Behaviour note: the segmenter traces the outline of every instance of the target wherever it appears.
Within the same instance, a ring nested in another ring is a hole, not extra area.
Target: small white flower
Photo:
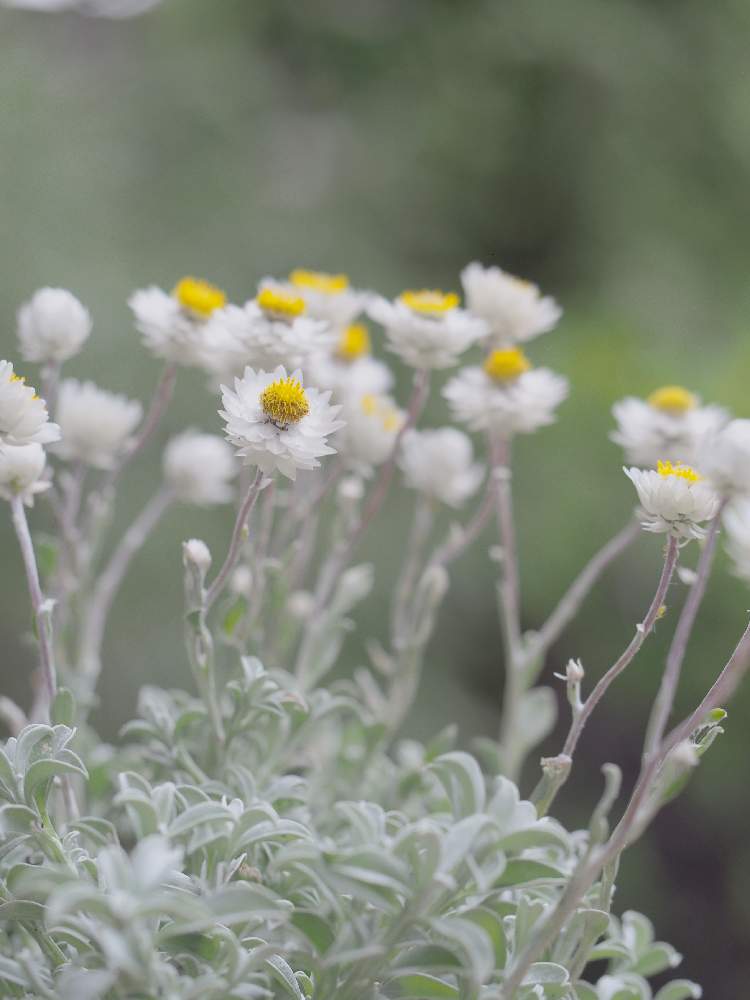
[[[226,423],[226,435],[246,464],[259,467],[267,475],[277,470],[294,481],[298,469],[314,469],[320,465],[318,458],[336,451],[326,443],[328,436],[343,426],[343,421],[336,419],[341,407],[329,405],[330,392],[319,393],[317,389],[303,387],[301,371],[295,371],[289,377],[282,365],[272,373],[246,368],[243,378],[234,380],[234,391],[222,385],[222,398],[224,409],[219,412]]]
[[[32,507],[34,495],[50,487],[50,482],[43,478],[46,460],[44,449],[36,443],[18,446],[0,444],[0,496],[7,501],[19,496],[25,504]]]
[[[233,493],[231,482],[238,471],[232,450],[225,440],[216,435],[187,430],[171,440],[165,449],[163,463],[165,480],[177,498],[183,502],[204,506],[225,503],[231,500]]]
[[[727,507],[723,515],[723,520],[725,531],[725,547],[733,563],[733,568],[735,575],[750,583],[750,498],[736,498]]]
[[[311,357],[305,369],[311,381],[320,388],[332,390],[333,400],[344,403],[347,398],[358,400],[364,395],[386,395],[393,385],[393,375],[386,364],[371,356],[371,339],[366,324],[356,323],[349,325],[338,332],[335,348],[332,352],[318,352]]]
[[[711,487],[691,467],[659,461],[657,470],[623,469],[636,488],[641,507],[642,525],[647,531],[668,533],[682,539],[702,538],[706,533],[700,524],[714,517],[719,508],[719,498]]]
[[[491,430],[503,434],[528,433],[555,421],[555,409],[568,395],[568,384],[565,378],[545,368],[533,369],[523,353],[517,348],[493,351],[482,365],[464,368],[445,385],[443,393],[455,418],[474,430]]]
[[[185,561],[193,564],[204,577],[208,572],[212,562],[212,558],[209,548],[203,540],[192,538],[183,543],[183,556]]]
[[[710,437],[704,440],[700,456],[701,465],[707,478],[721,496],[750,495],[750,419],[734,419]]]
[[[723,408],[713,405],[701,406],[699,398],[682,387],[669,385],[656,390],[645,400],[633,397],[627,397],[617,402],[612,409],[618,429],[610,435],[613,441],[623,447],[627,461],[636,465],[655,467],[658,460],[689,463],[699,461],[701,446],[727,423],[729,415]]]
[[[125,448],[142,415],[141,402],[102,389],[89,381],[83,382],[73,379],[65,379],[60,385],[57,408],[57,414],[62,432],[62,440],[55,450],[64,459],[77,460],[96,468],[103,469],[111,468],[115,459]]]
[[[516,277],[495,266],[485,267],[477,262],[469,264],[462,272],[461,278],[464,289],[467,307],[473,314],[484,319],[489,328],[488,346],[492,348],[505,347],[529,340],[554,328],[562,314],[562,309],[552,297],[542,296],[538,287],[532,283]]]
[[[352,396],[348,397],[343,409],[345,425],[334,440],[350,466],[363,472],[383,463],[391,454],[398,434],[404,422],[405,414],[396,405],[391,397],[373,394],[365,394],[357,399]]]
[[[49,421],[46,402],[38,396],[33,388],[26,385],[24,378],[15,374],[12,363],[2,360],[0,364],[0,442],[15,445],[23,445],[31,443],[47,444],[60,439],[60,429],[58,425]]]
[[[393,303],[381,297],[373,297],[368,305],[368,314],[384,327],[389,348],[397,354],[408,364],[419,369],[441,369],[453,366],[463,352],[487,334],[487,327],[484,321],[458,307],[459,300],[456,294],[425,290],[403,292]]]
[[[134,315],[137,328],[143,336],[145,344],[154,355],[174,364],[202,367],[206,352],[206,325],[211,315],[226,305],[226,295],[219,289],[203,280],[187,277],[181,279],[170,295],[154,286],[136,291],[129,299],[128,303]]]
[[[307,313],[313,318],[325,321],[336,329],[341,329],[352,323],[362,313],[369,298],[369,293],[351,288],[348,276],[344,274],[331,274],[303,269],[297,269],[291,272],[287,283],[279,283],[267,278],[261,282],[261,286],[270,285],[283,288],[303,298],[307,308]]]
[[[202,366],[225,380],[241,375],[247,365],[258,370],[271,371],[281,364],[290,368],[305,367],[312,356],[329,352],[335,344],[336,334],[326,322],[305,315],[305,302],[299,295],[287,293],[277,287],[266,286],[260,290],[258,296],[241,307],[231,305],[216,311],[206,329],[202,355]]]
[[[404,434],[399,464],[404,473],[405,484],[452,507],[459,507],[476,492],[484,476],[484,469],[480,464],[474,463],[472,445],[468,436],[455,428],[447,427],[422,431],[410,430]]]
[[[73,294],[64,289],[46,287],[36,291],[30,300],[21,306],[17,314],[18,337],[22,354],[26,361],[46,363],[61,363],[76,355],[90,334],[92,325],[90,313]]]

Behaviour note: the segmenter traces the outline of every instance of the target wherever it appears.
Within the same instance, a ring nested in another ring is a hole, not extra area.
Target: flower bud
[[[212,560],[210,551],[206,543],[199,539],[190,539],[183,543],[183,558],[186,565],[189,563],[194,565],[204,577],[210,568]]]
[[[77,354],[90,334],[92,324],[89,312],[72,293],[64,289],[47,287],[38,290],[27,303],[21,306],[17,315],[19,341],[23,357],[28,361],[46,363],[62,363]]]
[[[42,478],[46,462],[45,450],[37,442],[26,445],[18,446],[8,445],[0,446],[0,497],[9,500],[19,496],[27,506],[33,506],[33,498],[35,494],[48,488],[50,483]]]

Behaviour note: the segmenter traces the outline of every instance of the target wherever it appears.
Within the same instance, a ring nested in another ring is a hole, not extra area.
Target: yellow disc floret
[[[402,413],[392,405],[389,399],[375,394],[364,394],[360,400],[361,409],[365,415],[375,417],[379,419],[384,430],[389,433],[395,433],[400,429],[403,418]]]
[[[648,396],[647,401],[652,407],[673,415],[681,415],[697,406],[698,401],[695,395],[688,390],[678,385],[669,385],[657,389]]]
[[[301,315],[305,310],[305,300],[299,296],[270,286],[261,289],[257,296],[257,303],[264,312],[275,318],[291,320]]]
[[[203,318],[210,316],[214,311],[223,307],[226,303],[226,295],[222,290],[206,281],[192,277],[184,277],[178,283],[173,290],[172,294],[183,308]]]
[[[657,464],[657,470],[659,475],[663,477],[674,477],[683,479],[692,484],[698,482],[702,479],[701,475],[689,466],[678,463],[673,464],[672,462],[659,460]]]
[[[498,349],[491,352],[484,361],[483,368],[486,374],[496,382],[508,382],[516,379],[531,368],[531,364],[523,352],[517,348],[510,348],[506,349]]]
[[[302,269],[296,269],[290,273],[289,278],[291,284],[299,288],[330,295],[340,294],[349,288],[349,277],[344,274],[332,274]]]
[[[14,372],[10,377],[10,383],[16,383],[25,384],[26,378],[25,376],[20,376]]]
[[[356,323],[346,327],[340,337],[336,353],[341,360],[353,361],[371,352],[371,341],[368,329],[364,324]]]
[[[439,290],[425,290],[406,290],[399,296],[399,300],[410,309],[415,312],[430,315],[441,315],[454,309],[459,306],[459,296],[454,292],[444,293]]]
[[[309,413],[309,403],[301,382],[291,376],[279,379],[267,386],[260,395],[260,401],[263,411],[273,423],[280,427],[284,427],[297,423]]]

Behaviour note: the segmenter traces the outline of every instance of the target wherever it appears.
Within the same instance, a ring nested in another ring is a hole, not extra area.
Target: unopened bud
[[[340,500],[348,502],[356,502],[361,500],[364,495],[364,483],[360,476],[347,476],[341,480],[337,490]]]
[[[235,570],[230,580],[230,587],[233,592],[239,595],[247,595],[252,588],[253,576],[251,569],[245,565],[240,565]]]
[[[579,660],[569,659],[566,669],[566,680],[571,684],[580,684],[584,677],[584,668]]]
[[[194,565],[204,577],[210,568],[212,561],[210,551],[206,543],[199,539],[191,539],[183,543],[183,558],[186,568],[190,564]]]

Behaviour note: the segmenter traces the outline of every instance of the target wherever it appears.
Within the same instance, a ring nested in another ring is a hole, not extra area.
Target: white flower
[[[205,358],[206,324],[213,313],[225,306],[227,299],[221,290],[203,280],[187,277],[180,280],[170,295],[155,286],[138,290],[129,298],[128,303],[134,314],[136,326],[143,336],[145,344],[154,355],[171,363],[187,366],[202,366]]]
[[[36,291],[30,300],[21,306],[17,314],[18,336],[22,354],[26,361],[46,363],[61,363],[76,355],[90,334],[92,324],[89,312],[74,295],[65,289],[45,287]]]
[[[186,563],[193,564],[204,577],[208,572],[212,562],[212,558],[210,550],[203,540],[193,538],[183,542],[183,557]]]
[[[726,508],[723,515],[723,521],[725,532],[725,543],[726,549],[732,561],[735,575],[750,583],[750,498],[736,498]]]
[[[46,402],[38,396],[33,388],[26,385],[24,378],[15,374],[12,363],[2,360],[0,364],[0,443],[23,445],[31,443],[47,444],[60,439],[60,429],[57,424],[50,422]]]
[[[484,469],[480,464],[474,463],[472,445],[468,436],[455,428],[447,427],[422,431],[410,430],[404,435],[399,463],[404,475],[406,485],[453,507],[459,507],[476,492],[484,476]]]
[[[646,400],[627,396],[612,407],[618,429],[610,435],[613,441],[623,447],[627,461],[636,465],[654,467],[659,459],[687,463],[698,461],[701,445],[727,423],[729,415],[723,408],[713,405],[701,406],[699,398],[681,386],[665,386],[653,392]]]
[[[261,288],[270,285],[286,290],[302,297],[305,302],[308,314],[315,319],[323,320],[338,330],[350,324],[362,313],[369,298],[369,293],[354,289],[350,285],[348,276],[344,274],[331,274],[303,269],[296,269],[289,274],[288,282],[279,283],[267,278],[261,282]]]
[[[368,304],[368,314],[384,327],[389,347],[408,364],[420,369],[440,369],[453,366],[464,351],[487,334],[487,327],[484,321],[458,308],[458,296],[453,293],[426,291],[405,291],[393,303],[380,297],[373,297]]]
[[[750,494],[750,419],[735,419],[709,438],[704,441],[701,450],[700,461],[706,477],[722,496],[731,496],[739,494]]]
[[[207,327],[203,343],[202,360],[203,367],[227,380],[242,374],[246,366],[270,372],[280,364],[290,368],[305,367],[312,356],[329,352],[335,343],[336,335],[327,323],[304,315],[305,304],[301,296],[288,294],[275,287],[268,286],[260,290],[257,298],[240,307],[231,305],[216,311]]]
[[[668,533],[682,539],[700,538],[705,535],[705,529],[700,527],[701,523],[714,517],[719,508],[719,498],[711,487],[691,467],[659,461],[657,470],[623,469],[636,488],[641,506],[642,525],[647,531]]]
[[[121,19],[139,15],[146,12],[159,4],[162,0],[2,0],[3,4],[8,7],[47,12],[57,12],[69,10],[92,16],[98,16],[116,19]]]
[[[482,367],[474,366],[463,369],[446,384],[443,393],[455,418],[474,430],[491,430],[502,434],[527,433],[554,422],[556,408],[568,395],[568,380],[546,368],[532,369],[529,362],[519,349],[494,350],[487,358]]]
[[[484,319],[489,328],[488,347],[506,347],[529,340],[552,329],[562,316],[562,309],[552,297],[542,296],[538,287],[532,283],[516,277],[495,266],[486,267],[475,261],[462,270],[461,278],[464,289],[467,307],[473,314]]]
[[[89,381],[83,383],[73,379],[66,379],[60,385],[57,408],[57,414],[62,432],[62,440],[55,450],[63,459],[74,459],[96,468],[104,469],[111,468],[116,457],[123,451],[142,415],[141,403],[102,389]]]
[[[349,465],[365,471],[374,466],[381,464],[391,455],[398,433],[403,425],[405,417],[404,412],[398,408],[391,397],[373,394],[365,394],[357,399],[350,395],[343,407],[343,416],[346,424],[336,437],[336,443]]]
[[[228,502],[233,494],[231,483],[237,470],[232,450],[225,440],[216,435],[187,430],[171,440],[166,447],[163,460],[164,474],[167,483],[178,499],[184,502],[204,506]]]
[[[358,400],[367,395],[386,395],[393,385],[393,376],[388,366],[381,361],[370,356],[362,356],[350,362],[342,360],[337,354],[312,357],[305,368],[307,375],[314,384],[322,389],[331,389],[334,401],[344,402],[348,399]]]
[[[276,470],[294,481],[298,469],[313,469],[319,466],[318,457],[336,452],[327,443],[327,437],[344,425],[337,417],[341,407],[329,405],[330,392],[319,393],[317,389],[303,387],[301,371],[296,371],[289,377],[282,365],[271,373],[246,368],[243,378],[234,380],[234,390],[222,386],[223,410],[219,411],[226,423],[226,435],[246,464],[257,466],[267,475]]]
[[[33,443],[27,445],[17,446],[0,444],[0,497],[7,500],[19,497],[29,506],[33,506],[33,498],[35,494],[48,488],[51,484],[42,478],[45,468],[46,458],[44,450],[40,444]]]

